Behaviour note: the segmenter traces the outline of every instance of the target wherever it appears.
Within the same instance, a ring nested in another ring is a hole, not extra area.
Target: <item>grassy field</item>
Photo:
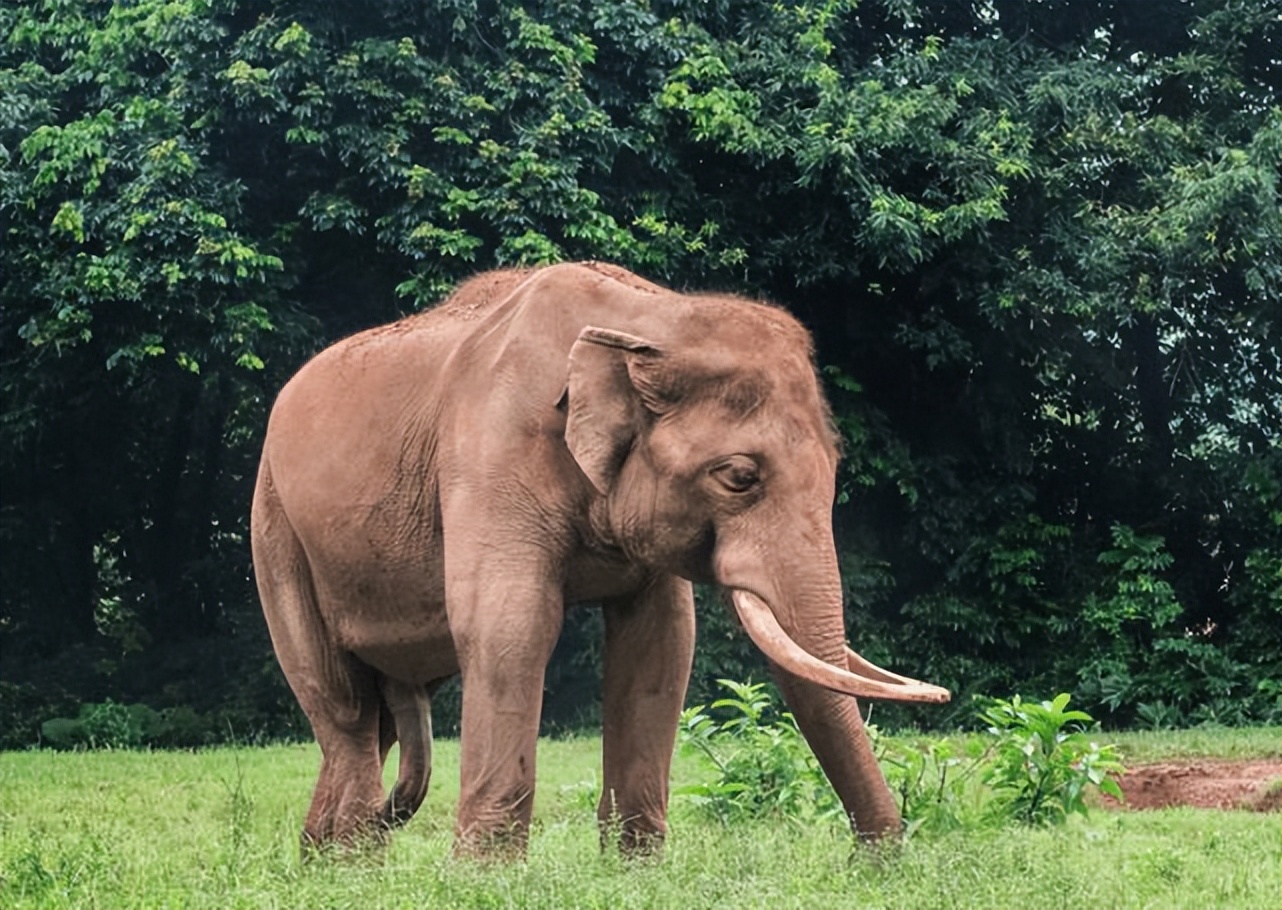
[[[487,866],[449,859],[458,752],[456,742],[439,742],[429,802],[381,857],[300,866],[296,836],[319,759],[314,745],[213,749],[196,753],[6,753],[0,756],[0,903],[9,910],[27,907],[356,908],[401,907],[703,907],[1016,908],[1162,908],[1276,910],[1282,901],[1282,842],[1277,815],[1189,810],[1094,814],[1051,829],[1000,828],[919,837],[880,859],[856,848],[841,827],[773,822],[720,827],[675,800],[666,859],[658,863],[627,864],[598,850],[594,811],[600,741],[586,738],[541,743],[536,826],[527,863]],[[1192,755],[1247,758],[1278,756],[1282,729],[1120,735],[1112,737],[1134,762]],[[695,780],[699,770],[690,760],[677,760],[677,783]]]

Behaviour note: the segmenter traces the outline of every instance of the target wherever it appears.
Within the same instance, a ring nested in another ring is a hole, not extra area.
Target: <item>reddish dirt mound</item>
[[[1126,798],[1125,807],[1132,809],[1152,809],[1176,806],[1223,809],[1243,809],[1257,811],[1279,811],[1282,807],[1282,760],[1227,761],[1198,759],[1133,766],[1120,778],[1119,783]],[[1116,807],[1116,801],[1108,798],[1107,803]]]

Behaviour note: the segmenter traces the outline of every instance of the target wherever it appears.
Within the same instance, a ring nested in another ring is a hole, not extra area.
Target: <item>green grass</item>
[[[480,865],[450,859],[452,816],[457,786],[457,743],[439,741],[429,802],[380,859],[299,864],[296,837],[319,759],[315,746],[213,749],[197,753],[6,753],[0,756],[0,902],[5,907],[375,908],[380,907],[649,907],[1074,908],[1277,908],[1282,887],[1282,843],[1277,815],[1189,810],[1094,814],[1053,829],[982,829],[918,838],[879,859],[856,847],[841,827],[765,821],[726,828],[702,820],[677,799],[666,856],[661,863],[628,864],[598,850],[593,808],[599,771],[599,740],[587,738],[541,742],[536,826],[527,863]],[[1104,737],[1122,742],[1132,761],[1191,754],[1236,757],[1278,755],[1279,730],[1201,731]],[[697,764],[679,757],[676,782],[692,782]]]
[[[1101,743],[1117,744],[1127,766],[1179,759],[1199,758],[1233,760],[1246,760],[1276,758],[1282,759],[1282,726],[1250,728],[1202,727],[1181,730],[1145,731],[1100,731],[1092,734],[1092,738]],[[988,741],[982,733],[958,733],[946,737],[960,752],[964,752],[967,743],[975,740]],[[930,742],[940,736],[934,733],[912,733],[895,737],[911,743]]]
[[[1206,727],[1175,731],[1133,732],[1107,734],[1105,738],[1118,744],[1128,764],[1134,764],[1195,757],[1247,760],[1282,757],[1282,727],[1242,728],[1224,728]]]

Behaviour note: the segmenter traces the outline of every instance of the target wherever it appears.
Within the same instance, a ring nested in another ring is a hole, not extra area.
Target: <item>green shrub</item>
[[[92,748],[130,749],[142,746],[146,741],[149,728],[154,727],[155,712],[143,705],[123,705],[108,699],[101,703],[84,705],[79,716],[87,743]]]
[[[150,744],[161,748],[193,748],[217,741],[217,734],[212,728],[210,720],[189,706],[184,705],[163,709],[159,714],[158,721]]]
[[[945,738],[917,739],[894,738],[883,735],[877,727],[871,724],[867,727],[888,785],[895,796],[909,836],[921,829],[933,832],[953,830],[973,824],[981,818],[984,795],[978,773],[991,753],[993,745],[972,737],[960,742]]]
[[[1115,747],[1097,745],[1084,730],[1093,721],[1086,712],[1065,710],[1071,697],[1062,693],[1053,700],[1033,704],[1019,698],[987,700],[977,715],[988,728],[988,734],[959,738],[910,739],[886,736],[874,726],[867,727],[888,785],[896,797],[908,834],[1017,822],[1040,825],[1058,823],[1074,812],[1087,814],[1085,796],[1092,787],[1120,798],[1121,792],[1113,776],[1124,770]],[[842,817],[842,807],[790,714],[780,709],[766,684],[718,681],[730,696],[685,711],[680,728],[680,748],[703,758],[711,775],[709,781],[676,790],[709,816],[727,823],[746,818],[774,817],[807,820]]]
[[[714,773],[714,780],[681,788],[674,792],[691,800],[710,817],[729,823],[742,819],[775,816],[785,818],[840,817],[842,808],[790,713],[779,711],[766,683],[742,683],[721,678],[717,683],[732,694],[706,705],[695,706],[682,713],[679,739],[684,750],[702,757]]]
[[[109,699],[99,703],[83,703],[75,718],[55,717],[40,724],[42,745],[61,750],[88,749],[134,749],[153,746],[159,747],[190,748],[218,741],[214,726],[216,719],[200,714],[190,707],[183,706],[157,711],[145,704],[122,704]]]
[[[43,722],[40,726],[40,734],[43,744],[52,748],[60,750],[69,750],[86,747],[87,741],[82,722],[78,719],[59,717]]]
[[[1084,796],[1091,786],[1119,798],[1122,790],[1111,776],[1124,770],[1116,747],[1097,745],[1084,730],[1093,719],[1086,712],[1065,710],[1071,698],[1066,692],[1049,701],[1026,703],[1017,695],[1010,700],[993,700],[979,714],[989,725],[989,732],[997,737],[994,758],[984,772],[984,780],[994,793],[990,814],[1034,824],[1056,823],[1072,813],[1088,814]]]

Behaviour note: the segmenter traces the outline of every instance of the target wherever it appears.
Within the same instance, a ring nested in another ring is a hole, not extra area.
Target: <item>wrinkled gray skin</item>
[[[431,311],[344,340],[314,358],[283,388],[270,418],[253,505],[251,542],[261,599],[279,662],[312,725],[324,756],[304,831],[305,844],[346,843],[408,820],[426,795],[431,763],[430,697],[442,680],[462,674],[461,781],[455,850],[473,854],[523,851],[530,821],[544,672],[568,605],[599,601],[605,617],[602,822],[618,820],[624,850],[653,850],[665,833],[670,759],[696,638],[690,581],[715,582],[727,588],[745,628],[770,659],[786,699],[861,837],[897,835],[901,819],[873,756],[853,695],[921,701],[944,701],[946,692],[868,665],[846,647],[831,513],[838,456],[805,329],[779,309],[730,297],[677,295],[612,266],[591,263],[479,275]],[[380,771],[393,742],[401,743],[398,783],[384,799]]]

